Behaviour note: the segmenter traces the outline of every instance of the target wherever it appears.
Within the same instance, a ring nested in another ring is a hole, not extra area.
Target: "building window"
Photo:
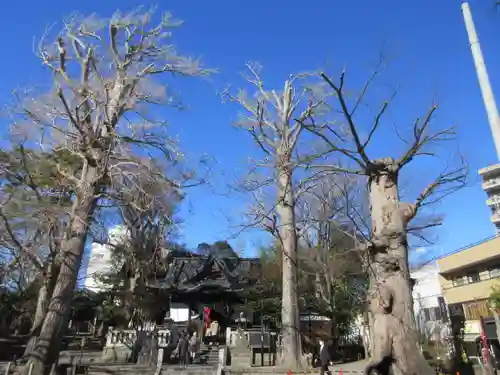
[[[467,275],[467,279],[468,283],[475,283],[481,281],[479,273],[475,272],[476,273],[471,273]]]
[[[442,318],[441,308],[439,307],[429,307],[431,308],[426,308],[422,309],[422,313],[423,321],[425,322],[436,321],[440,321]]]
[[[442,319],[441,308],[439,307],[434,307],[433,309],[434,321],[441,321]]]
[[[431,320],[430,311],[430,309],[429,308],[425,308],[423,309],[424,315],[424,321],[427,322]]]
[[[440,316],[442,321],[447,322],[448,320],[448,309],[443,297],[438,297],[439,311]]]
[[[480,276],[478,272],[473,272],[475,273],[470,273],[465,276],[463,276],[457,277],[452,280],[453,286],[456,287],[463,286],[463,285],[475,283],[481,281],[481,280]]]
[[[463,276],[455,278],[451,281],[453,282],[453,286],[456,287],[462,286],[467,284],[467,279],[464,277]]]

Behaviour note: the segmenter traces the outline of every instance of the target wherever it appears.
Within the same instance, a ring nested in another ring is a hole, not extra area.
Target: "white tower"
[[[498,160],[500,161],[500,119],[483,56],[481,48],[473,20],[469,4],[466,2],[462,2],[462,11],[468,36],[470,46],[479,83],[494,143]],[[498,234],[500,231],[500,164],[495,164],[488,167],[480,169],[479,172],[483,179],[482,187],[488,196],[487,205],[491,207],[492,211],[491,221],[494,223]]]

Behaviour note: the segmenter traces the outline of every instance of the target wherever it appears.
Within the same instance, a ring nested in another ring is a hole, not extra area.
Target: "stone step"
[[[118,375],[125,374],[131,374],[152,375],[155,373],[155,369],[149,366],[140,365],[134,364],[105,364],[101,365],[93,365],[89,366],[88,371],[88,375],[109,375],[114,374]]]
[[[256,367],[242,367],[229,366],[224,368],[224,373],[227,375],[240,375],[244,374],[253,375],[268,375],[274,374],[278,375],[288,374],[289,369],[281,367],[274,366]],[[300,375],[304,374],[311,375],[319,373],[319,369],[304,369],[304,371],[294,371],[293,374],[296,375]],[[357,375],[363,375],[361,374],[354,374]]]
[[[185,367],[174,365],[164,365],[161,371],[161,375],[215,375],[217,372],[217,366],[192,365]]]
[[[213,347],[201,346],[200,348],[200,352],[199,357],[203,359],[201,360],[208,365],[214,365],[218,364],[219,360],[219,349],[223,347]]]

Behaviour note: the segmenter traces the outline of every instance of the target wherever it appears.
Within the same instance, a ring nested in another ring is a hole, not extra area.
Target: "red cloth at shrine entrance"
[[[212,309],[208,307],[204,307],[203,312],[203,319],[205,327],[207,328],[209,327],[211,322],[210,319],[211,311]]]

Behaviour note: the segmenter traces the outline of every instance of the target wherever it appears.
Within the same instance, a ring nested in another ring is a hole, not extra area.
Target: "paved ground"
[[[226,370],[231,374],[261,375],[280,374],[287,375],[287,370],[282,367],[273,367],[265,366],[263,367],[242,367],[232,368],[230,367]],[[330,371],[335,375],[340,375],[341,373],[347,375],[360,375],[364,374],[365,361],[359,361],[355,362],[339,364],[335,364],[334,366],[330,366]],[[297,375],[305,373],[310,374],[319,374],[320,370],[321,369],[317,368],[313,370],[308,370],[305,372],[297,373]]]
[[[341,370],[343,374],[350,375],[363,375],[364,371],[367,361],[363,360],[364,361],[350,362],[352,363],[336,364],[330,368],[333,374],[339,375]],[[473,370],[475,375],[484,375],[486,374],[482,367],[478,365],[474,365]],[[500,371],[497,371],[497,374],[500,374]]]
[[[333,374],[339,375],[341,370],[343,374],[350,375],[362,375],[365,363],[365,361],[361,361],[349,363],[339,364],[329,367]],[[131,365],[127,366],[115,364],[110,364],[112,365],[103,366],[103,370],[105,367],[107,371],[102,371],[109,373],[115,373],[115,369],[117,373],[122,372],[125,367],[129,367],[132,372],[137,372],[138,367]],[[2,374],[7,362],[0,362],[0,374]],[[264,368],[259,368],[260,369],[254,372],[258,373],[263,372]],[[95,366],[98,374],[97,369],[102,366],[97,365]],[[194,365],[191,369],[195,369]],[[269,371],[269,368],[265,369]],[[147,372],[152,372],[151,370]],[[319,373],[319,370],[316,372]],[[121,371],[117,370],[120,369]]]
[[[365,360],[361,360],[363,361],[349,362],[350,363],[336,364],[331,367],[332,372],[339,373],[342,371],[342,373],[349,374],[362,374],[364,373],[364,369],[367,362]]]
[[[129,370],[132,373],[136,374],[145,371],[142,373],[152,373],[153,371],[144,369],[140,366],[117,364],[113,364],[101,366],[96,364],[93,372],[91,373],[101,375],[99,368],[103,366],[102,375],[107,374],[123,374],[125,369]],[[332,374],[337,375],[343,374],[348,375],[363,375],[366,361],[360,361],[340,364],[336,364],[330,367]],[[262,375],[264,373],[272,373],[276,374],[281,371],[276,368],[272,370],[268,367],[260,368],[256,368],[254,368],[256,374]],[[480,367],[475,365],[474,369],[475,375],[484,375]],[[0,375],[2,375],[7,362],[0,362]],[[199,373],[194,366],[190,368],[195,371],[192,373]],[[317,371],[308,373],[309,374],[319,374],[319,368]],[[75,361],[75,356],[73,361],[78,362],[78,360]],[[93,362],[92,360],[88,362],[86,363]],[[75,352],[70,354],[76,354]]]

